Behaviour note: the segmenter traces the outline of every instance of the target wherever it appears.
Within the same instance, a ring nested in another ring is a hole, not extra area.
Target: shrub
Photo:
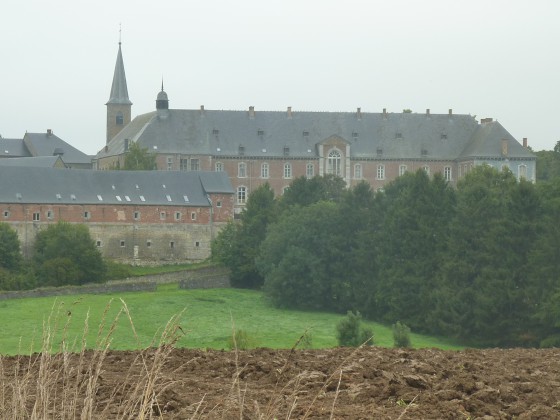
[[[132,271],[130,266],[110,260],[105,260],[106,272],[106,278],[109,280],[116,280],[128,278],[132,276]]]
[[[338,346],[342,346],[357,347],[363,344],[372,345],[373,343],[373,332],[370,328],[364,327],[361,324],[362,315],[358,311],[355,313],[348,311],[346,316],[336,325]]]
[[[246,350],[250,348],[254,347],[254,341],[250,336],[245,330],[240,329],[234,331],[234,334],[230,337],[229,341],[228,346],[231,350],[235,349],[240,350]]]
[[[394,343],[394,347],[404,348],[411,347],[410,332],[410,328],[402,322],[398,321],[392,325],[393,339]]]

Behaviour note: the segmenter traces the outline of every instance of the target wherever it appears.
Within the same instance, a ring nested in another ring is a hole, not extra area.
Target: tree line
[[[232,284],[237,287],[261,288],[273,304],[281,307],[341,312],[356,311],[368,318],[387,323],[402,322],[415,331],[454,337],[470,345],[491,346],[560,346],[560,177],[536,184],[516,180],[511,172],[480,165],[468,174],[453,189],[439,173],[430,178],[424,171],[404,174],[375,194],[365,182],[347,190],[343,180],[332,176],[296,179],[280,198],[265,184],[251,193],[240,221],[230,223],[212,243],[213,258],[231,268]]]

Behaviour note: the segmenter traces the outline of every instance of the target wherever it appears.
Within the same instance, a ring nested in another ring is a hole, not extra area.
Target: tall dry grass
[[[64,305],[56,301],[48,318],[44,321],[39,353],[30,348],[30,355],[11,358],[0,356],[0,411],[2,418],[18,420],[29,419],[143,419],[160,418],[163,408],[159,406],[158,397],[173,383],[166,383],[160,372],[177,340],[183,335],[179,322],[182,313],[172,317],[157,338],[146,348],[139,350],[127,373],[104,401],[99,399],[103,367],[119,319],[123,316],[127,317],[139,347],[140,343],[126,303],[121,300],[119,311],[113,319],[106,318],[113,301],[106,306],[97,334],[93,350],[88,350],[89,314],[86,318],[80,342],[69,341],[68,330],[72,315],[67,310],[64,325],[59,324],[64,317]],[[118,406],[117,412],[109,411]]]

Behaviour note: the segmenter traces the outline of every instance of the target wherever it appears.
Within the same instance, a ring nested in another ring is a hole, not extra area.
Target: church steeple
[[[119,38],[119,46],[109,101],[106,103],[107,109],[107,143],[131,121],[131,109],[132,103],[129,99],[123,60],[122,55],[121,42]]]

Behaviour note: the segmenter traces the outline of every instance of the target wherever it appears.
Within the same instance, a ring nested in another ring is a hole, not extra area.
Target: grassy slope
[[[39,351],[44,323],[56,332],[53,349],[58,351],[65,328],[67,343],[78,343],[69,348],[79,350],[86,318],[89,311],[87,345],[90,349],[96,347],[96,337],[103,318],[103,313],[107,311],[105,332],[123,306],[120,299],[124,300],[130,313],[138,339],[132,332],[131,324],[126,315],[121,314],[111,345],[112,349],[135,349],[149,346],[171,317],[183,311],[180,324],[186,335],[179,342],[177,346],[203,348],[227,348],[232,332],[232,319],[236,328],[246,331],[258,347],[291,348],[307,328],[311,331],[313,348],[336,347],[335,327],[342,316],[337,314],[283,310],[275,309],[268,305],[259,292],[246,290],[226,289],[196,290],[179,290],[176,285],[163,285],[154,293],[125,293],[117,295],[87,295],[9,300],[0,302],[0,317],[3,321],[0,331],[0,354],[25,354],[31,351]],[[412,334],[412,342],[415,347],[436,347],[452,349],[460,348],[449,341]],[[367,323],[373,328],[375,335],[375,345],[392,346],[392,334],[390,328],[374,323]]]

